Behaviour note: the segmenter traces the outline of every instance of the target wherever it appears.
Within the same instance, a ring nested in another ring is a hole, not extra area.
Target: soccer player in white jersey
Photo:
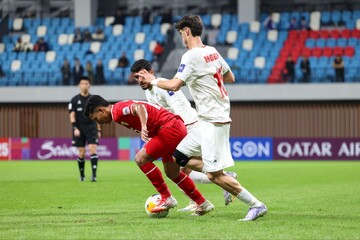
[[[159,105],[163,107],[169,111],[175,114],[180,116],[183,120],[188,132],[190,132],[197,125],[198,119],[196,110],[193,108],[181,90],[175,91],[169,91],[159,88],[148,83],[144,82],[142,77],[134,77],[140,86],[145,92],[146,98],[148,102]],[[155,73],[150,62],[144,59],[140,59],[135,62],[131,67],[131,72],[135,75],[139,72],[144,69],[148,71],[149,73],[154,75]],[[212,183],[206,174],[189,169],[184,167],[181,171],[187,174],[194,182],[201,183]],[[232,196],[228,191],[223,190],[223,194],[225,201],[225,205],[231,204],[232,200]],[[178,211],[195,211],[197,206],[195,202],[191,201],[189,205],[183,208]],[[237,179],[237,174],[234,172],[225,172],[225,174],[229,175]]]
[[[137,75],[143,77],[145,81],[157,87],[171,91],[178,91],[185,83],[189,88],[191,94],[194,99],[199,119],[199,123],[181,142],[176,149],[174,157],[179,165],[188,167],[194,170],[201,171],[207,173],[209,179],[230,193],[249,206],[250,208],[246,216],[239,221],[248,221],[255,220],[267,213],[267,207],[260,201],[256,198],[235,179],[225,174],[223,169],[234,165],[230,150],[229,141],[231,117],[230,116],[230,102],[223,82],[235,82],[235,78],[229,66],[214,47],[203,45],[201,37],[203,26],[201,18],[196,15],[186,15],[176,23],[176,28],[181,35],[184,44],[188,50],[182,57],[180,65],[174,78],[169,80],[161,79],[156,78],[145,70],[140,71]]]

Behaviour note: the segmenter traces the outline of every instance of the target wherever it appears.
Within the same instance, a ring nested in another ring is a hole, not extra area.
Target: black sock
[[[93,177],[96,177],[97,165],[98,159],[98,155],[96,154],[92,154],[90,157],[92,168],[92,173]]]
[[[77,160],[80,173],[81,177],[85,177],[84,172],[85,162],[84,158],[82,158],[78,157]]]

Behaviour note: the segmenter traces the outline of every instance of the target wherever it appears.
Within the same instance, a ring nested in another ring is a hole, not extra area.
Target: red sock
[[[149,163],[146,163],[140,167],[141,170],[151,182],[152,184],[160,194],[162,198],[166,198],[170,196],[171,196],[171,194],[166,183],[165,182],[162,176],[162,174],[160,170],[156,165],[151,162],[147,162]]]
[[[177,184],[179,188],[180,188],[184,191],[187,196],[199,205],[203,203],[205,200],[204,196],[202,195],[196,187],[194,183],[187,175],[182,172],[180,172],[179,176],[176,178],[171,180]]]

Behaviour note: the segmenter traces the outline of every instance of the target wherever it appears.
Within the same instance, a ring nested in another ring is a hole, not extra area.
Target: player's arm
[[[222,68],[223,82],[230,83],[234,83],[235,81],[235,77],[232,71],[231,70],[231,69],[225,60],[224,60],[221,56],[220,61]]]
[[[75,127],[74,125],[76,125],[76,122],[75,113],[76,112],[72,111],[70,113],[70,123]]]
[[[163,89],[171,91],[178,91],[183,85],[184,84],[183,80],[179,79],[180,78],[175,78],[168,80],[164,78],[158,78],[151,81],[151,84]]]
[[[96,122],[96,123],[98,134],[99,139],[101,136],[101,125],[100,124]]]
[[[160,97],[165,101],[167,105],[171,110],[174,113],[179,115],[179,113],[184,106],[183,107],[183,102],[181,98],[179,96],[183,95],[183,94],[180,88],[177,92],[159,89],[158,94],[159,92]]]
[[[149,73],[147,70],[144,69],[135,75],[139,76],[144,77],[144,81],[151,84],[163,89],[171,91],[177,91],[182,87],[184,83],[183,80],[176,78],[175,78],[168,80],[164,78],[155,78],[155,76]]]
[[[76,127],[76,122],[75,109],[76,111],[75,106],[75,101],[73,97],[68,105],[68,109],[70,116],[70,122],[75,130]]]
[[[229,69],[228,71],[224,73],[223,78],[223,80],[224,82],[233,83],[235,82],[235,77],[232,71]]]
[[[139,103],[135,103],[131,105],[131,110],[133,115],[138,116],[141,124],[141,137],[144,142],[148,142],[150,140],[148,136],[147,123],[148,118],[148,114],[146,108],[143,104]]]
[[[72,111],[70,113],[70,122],[72,125],[73,130],[74,134],[74,136],[78,137],[79,135],[80,137],[80,131],[77,127],[75,113],[76,112]]]

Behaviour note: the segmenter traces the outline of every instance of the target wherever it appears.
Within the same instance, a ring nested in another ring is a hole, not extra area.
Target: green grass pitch
[[[174,208],[165,219],[151,219],[145,214],[144,205],[146,198],[156,192],[134,162],[104,161],[99,163],[98,182],[94,183],[90,182],[90,163],[86,162],[87,182],[79,182],[76,161],[14,161],[12,162],[0,162],[0,239],[173,239],[336,239],[360,239],[360,162],[237,162],[235,166],[229,169],[238,173],[240,182],[256,196],[267,204],[269,211],[266,216],[253,222],[238,222],[237,220],[245,216],[248,207],[237,200],[226,208],[221,189],[212,184],[196,184],[202,193],[215,204],[215,210],[207,215],[195,218],[188,213],[177,212]],[[178,208],[188,205],[188,201],[172,182],[167,180],[169,187],[179,203]]]

